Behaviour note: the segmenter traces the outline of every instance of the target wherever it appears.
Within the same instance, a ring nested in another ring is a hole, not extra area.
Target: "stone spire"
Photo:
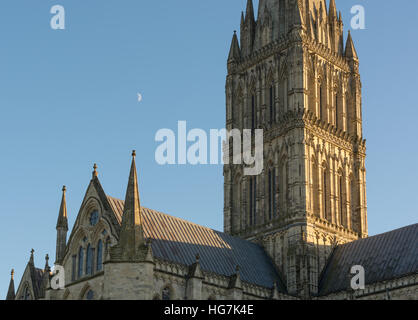
[[[346,44],[345,55],[345,57],[349,59],[358,60],[358,56],[354,45],[350,30],[348,32],[348,36]]]
[[[335,0],[330,0],[329,14],[328,15],[330,22],[331,22],[338,19],[337,9],[336,8]]]
[[[14,269],[12,269],[11,272],[11,278],[9,286],[8,291],[6,298],[6,300],[15,300],[15,294],[14,277]]]
[[[253,4],[252,0],[247,0],[247,7],[244,22],[241,26],[241,49],[244,56],[251,54],[253,46],[255,34],[256,25],[254,11]]]
[[[132,157],[132,161],[129,178],[126,194],[119,241],[118,245],[111,249],[111,259],[114,260],[133,261],[145,259],[149,252],[148,247],[145,241],[142,222],[140,201],[137,172],[135,162],[136,152],[133,150]]]
[[[56,249],[56,263],[60,263],[63,258],[65,253],[67,236],[68,228],[68,221],[66,201],[66,190],[67,190],[65,186],[63,186],[62,191],[62,198],[56,228],[57,232]]]
[[[68,220],[66,202],[66,186],[63,186],[62,191],[62,198],[60,207],[59,214],[57,222],[56,228],[58,231],[58,228],[63,228],[67,230],[68,232]]]
[[[241,54],[238,39],[236,33],[236,31],[234,31],[234,34],[232,40],[229,54],[228,59],[228,63],[232,63],[237,62],[240,60]]]
[[[255,16],[254,11],[253,4],[252,0],[247,0],[247,6],[246,11],[245,22],[249,23],[254,22],[255,22]]]

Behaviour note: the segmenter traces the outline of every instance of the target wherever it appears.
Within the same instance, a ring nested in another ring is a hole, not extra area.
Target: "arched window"
[[[99,219],[99,214],[97,210],[93,211],[90,215],[90,217],[89,221],[91,226],[95,226],[98,223]]]
[[[274,88],[272,84],[269,89],[269,98],[270,116],[270,124],[271,124],[276,121],[275,120],[276,114],[275,116],[274,98]]]
[[[169,287],[165,287],[162,291],[162,300],[171,300],[171,294],[170,289]]]
[[[339,107],[340,108],[338,101],[338,93],[336,93],[335,96],[335,125],[338,129],[339,125],[339,121],[340,113]]]
[[[323,88],[322,84],[320,84],[319,89],[319,118],[322,119],[324,118],[323,113]]]
[[[249,185],[250,183],[249,190],[249,205],[249,222],[250,226],[252,226],[256,224],[256,177],[250,177],[249,180]]]
[[[342,226],[346,226],[344,204],[344,192],[343,194],[344,188],[344,184],[343,186],[344,180],[342,174],[339,178],[339,199],[340,209],[339,207],[340,213],[340,223]]]
[[[278,179],[279,178],[278,184],[279,190],[279,215],[286,212],[287,208],[288,188],[288,166],[286,158],[284,157],[280,162]]]
[[[255,130],[256,125],[256,121],[255,100],[255,95],[252,95],[251,100],[251,129],[254,130]]]
[[[89,290],[86,295],[86,300],[94,300],[94,292],[91,290]]]
[[[323,175],[323,215],[326,220],[331,221],[330,215],[331,215],[329,204],[328,205],[330,187],[329,186],[328,175],[326,166],[325,168],[324,166]]]
[[[317,163],[315,159],[313,157],[312,162],[312,181],[311,202],[311,207],[315,216],[320,217],[319,192],[319,185],[320,181],[319,177],[319,168]]]
[[[78,260],[78,278],[81,278],[83,274],[83,270],[84,254],[84,250],[81,246],[79,249]]]
[[[86,275],[91,275],[93,272],[93,250],[90,244],[88,244],[87,250],[86,267]]]
[[[269,213],[269,219],[272,220],[274,216],[275,218],[276,212],[276,202],[275,195],[276,185],[275,168],[272,169],[268,171],[268,191],[269,207],[268,205]]]
[[[21,299],[22,300],[32,300],[32,296],[29,288],[28,285],[26,285],[22,296]]]
[[[327,171],[328,170],[324,169],[324,177],[322,184],[323,184],[322,197],[322,204],[324,208],[324,216],[327,220],[328,216],[327,198],[328,192],[328,182]]]
[[[102,269],[103,251],[103,244],[102,240],[99,240],[97,246],[97,254],[96,267],[97,271],[101,271]]]

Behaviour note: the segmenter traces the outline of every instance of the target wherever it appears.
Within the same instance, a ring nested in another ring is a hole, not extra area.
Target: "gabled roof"
[[[343,245],[337,246],[334,251],[321,278],[320,285],[320,295],[326,295],[340,291],[347,290],[350,285],[350,274],[351,266],[360,265],[365,268],[365,277],[366,285],[402,277],[409,275],[418,273],[418,224],[417,224],[398,229],[390,232],[359,240]]]
[[[190,266],[196,261],[196,254],[200,254],[200,265],[202,270],[226,276],[230,276],[236,274],[236,267],[239,266],[241,280],[253,284],[272,289],[275,282],[280,292],[286,292],[280,282],[278,274],[272,262],[262,247],[254,243],[234,237],[157,211],[141,207],[141,212],[145,237],[152,240],[152,249],[154,257],[163,260]],[[107,198],[120,223],[125,201],[110,197]]]

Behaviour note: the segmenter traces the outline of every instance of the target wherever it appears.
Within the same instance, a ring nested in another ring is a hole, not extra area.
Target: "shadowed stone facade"
[[[65,287],[60,290],[51,290],[52,275],[47,260],[44,269],[35,268],[32,254],[15,295],[13,273],[7,299],[197,299],[234,299],[418,299],[418,278],[417,225],[368,238],[365,165],[366,147],[362,132],[362,96],[358,57],[351,34],[344,42],[342,18],[333,0],[327,5],[324,0],[260,0],[257,20],[255,16],[252,0],[248,0],[246,11],[241,18],[240,40],[234,32],[227,64],[226,95],[226,129],[264,129],[264,170],[259,176],[245,176],[243,165],[224,165],[224,234],[141,206],[134,152],[125,201],[109,197],[101,187],[96,166],[71,234],[67,240],[68,225],[65,187],[57,224],[56,262],[65,269]],[[364,263],[366,275],[366,289],[357,291],[350,290],[350,266]]]

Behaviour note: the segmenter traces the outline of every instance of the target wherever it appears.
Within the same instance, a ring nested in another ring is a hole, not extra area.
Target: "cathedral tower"
[[[328,10],[325,0],[260,0],[256,20],[252,0],[248,0],[246,13],[241,16],[240,42],[234,32],[228,62],[228,73],[226,81],[226,129],[264,129],[264,170],[259,176],[244,176],[244,165],[227,164],[224,168],[224,224],[225,232],[261,243],[273,259],[283,276],[289,293],[305,297],[317,294],[320,274],[335,244],[348,242],[367,236],[365,141],[362,134],[361,87],[358,58],[350,32],[344,48],[343,23],[334,0],[330,0]]]

